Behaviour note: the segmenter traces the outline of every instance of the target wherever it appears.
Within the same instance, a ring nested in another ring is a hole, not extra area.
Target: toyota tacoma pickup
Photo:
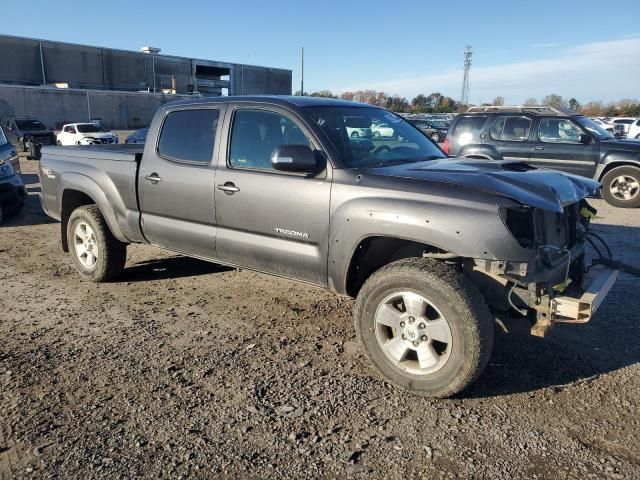
[[[42,206],[48,215],[60,221],[62,244],[82,278],[98,282],[112,280],[124,271],[128,243],[145,243],[217,263],[251,269],[312,284],[355,298],[355,327],[365,353],[385,379],[409,391],[435,397],[448,397],[464,389],[480,375],[492,353],[495,311],[510,311],[530,322],[532,333],[543,337],[555,322],[583,323],[589,320],[614,282],[616,270],[594,268],[589,272],[592,283],[585,282],[585,243],[594,211],[584,198],[597,193],[599,182],[570,174],[536,168],[521,162],[450,158],[414,126],[388,110],[357,103],[306,97],[226,97],[217,99],[195,99],[163,105],[154,116],[145,145],[44,147],[39,170]],[[349,133],[383,123],[391,125],[400,137],[354,138]]]

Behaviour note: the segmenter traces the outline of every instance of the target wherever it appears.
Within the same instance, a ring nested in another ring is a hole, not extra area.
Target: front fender
[[[528,261],[531,253],[521,247],[507,229],[500,216],[495,196],[493,202],[478,200],[480,196],[470,192],[468,196],[457,197],[433,197],[429,200],[413,198],[405,192],[402,198],[390,198],[393,192],[387,192],[387,198],[359,198],[342,203],[332,214],[329,244],[328,274],[330,287],[340,293],[345,293],[349,265],[356,250],[363,240],[370,237],[390,237],[422,243],[464,257],[497,260]]]

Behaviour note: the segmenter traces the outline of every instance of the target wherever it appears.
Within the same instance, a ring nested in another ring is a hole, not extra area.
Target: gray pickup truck
[[[44,211],[61,222],[62,246],[83,278],[95,281],[109,281],[124,271],[127,243],[146,243],[213,262],[250,269],[312,284],[355,298],[355,327],[366,354],[386,380],[413,392],[436,397],[449,396],[463,390],[481,374],[491,354],[494,336],[492,311],[511,311],[530,320],[533,334],[544,336],[555,322],[588,322],[615,279],[615,271],[602,269],[588,288],[583,288],[584,254],[592,210],[585,199],[599,189],[597,181],[514,162],[449,158],[419,130],[390,111],[357,103],[302,97],[227,97],[182,101],[163,106],[154,117],[144,148],[134,145],[44,148],[39,171]],[[394,129],[394,135],[369,139],[352,137],[349,132],[384,123]]]

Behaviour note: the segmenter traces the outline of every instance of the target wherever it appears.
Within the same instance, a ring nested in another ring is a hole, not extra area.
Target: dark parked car
[[[433,396],[449,396],[468,386],[486,366],[492,349],[494,322],[488,307],[517,311],[535,322],[532,333],[543,337],[555,321],[589,320],[616,277],[614,270],[604,270],[590,297],[579,301],[589,220],[594,213],[584,198],[595,193],[600,184],[590,179],[523,166],[519,162],[451,159],[414,127],[392,112],[360,103],[309,97],[258,97],[244,96],[182,101],[164,105],[154,115],[146,145],[95,145],[83,147],[44,147],[39,165],[44,212],[61,222],[62,245],[83,279],[103,282],[120,274],[125,266],[127,243],[147,243],[221,264],[238,266],[310,283],[355,298],[355,326],[365,352],[386,379],[410,391]],[[385,123],[392,126],[397,138],[351,139],[354,130]],[[563,288],[570,283],[575,297]]]
[[[132,133],[126,138],[125,143],[130,144],[137,144],[137,143],[141,144],[145,143],[147,134],[148,134],[149,128],[144,128],[136,131]]]
[[[640,142],[615,137],[589,118],[574,112],[548,107],[472,107],[467,113],[458,115],[452,124],[444,148],[445,152],[452,156],[498,160],[522,161],[532,166],[559,170],[597,180],[602,183],[602,196],[611,205],[630,208],[640,206]]]
[[[15,213],[21,209],[26,198],[26,190],[20,177],[19,170],[13,167],[18,161],[18,156],[15,147],[9,142],[4,132],[3,128],[0,128],[0,223],[2,223],[3,219],[6,214]]]
[[[435,142],[438,143],[443,142],[447,135],[447,126],[443,123],[430,120],[418,119],[409,119],[410,124],[411,123],[419,129]]]
[[[4,120],[2,125],[5,129],[8,141],[17,146],[23,152],[27,152],[29,148],[29,142],[42,145],[56,145],[56,137],[53,131],[49,129],[40,121],[32,117],[11,117]]]

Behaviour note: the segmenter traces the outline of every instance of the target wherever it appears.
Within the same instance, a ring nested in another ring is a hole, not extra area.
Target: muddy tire
[[[112,234],[98,207],[94,205],[85,205],[74,210],[71,214],[67,227],[67,238],[69,250],[73,263],[83,279],[98,282],[103,282],[111,280],[118,276],[124,268],[126,257],[126,245],[115,238]]]
[[[491,355],[494,337],[493,321],[483,297],[471,281],[453,268],[431,259],[409,258],[392,263],[373,274],[364,284],[356,300],[355,313],[355,328],[366,355],[377,368],[384,379],[410,392],[440,398],[452,396],[468,387],[483,371]]]
[[[626,208],[633,208],[640,207],[640,168],[632,166],[621,166],[612,169],[606,173],[602,179],[602,197],[610,204],[617,207]]]

